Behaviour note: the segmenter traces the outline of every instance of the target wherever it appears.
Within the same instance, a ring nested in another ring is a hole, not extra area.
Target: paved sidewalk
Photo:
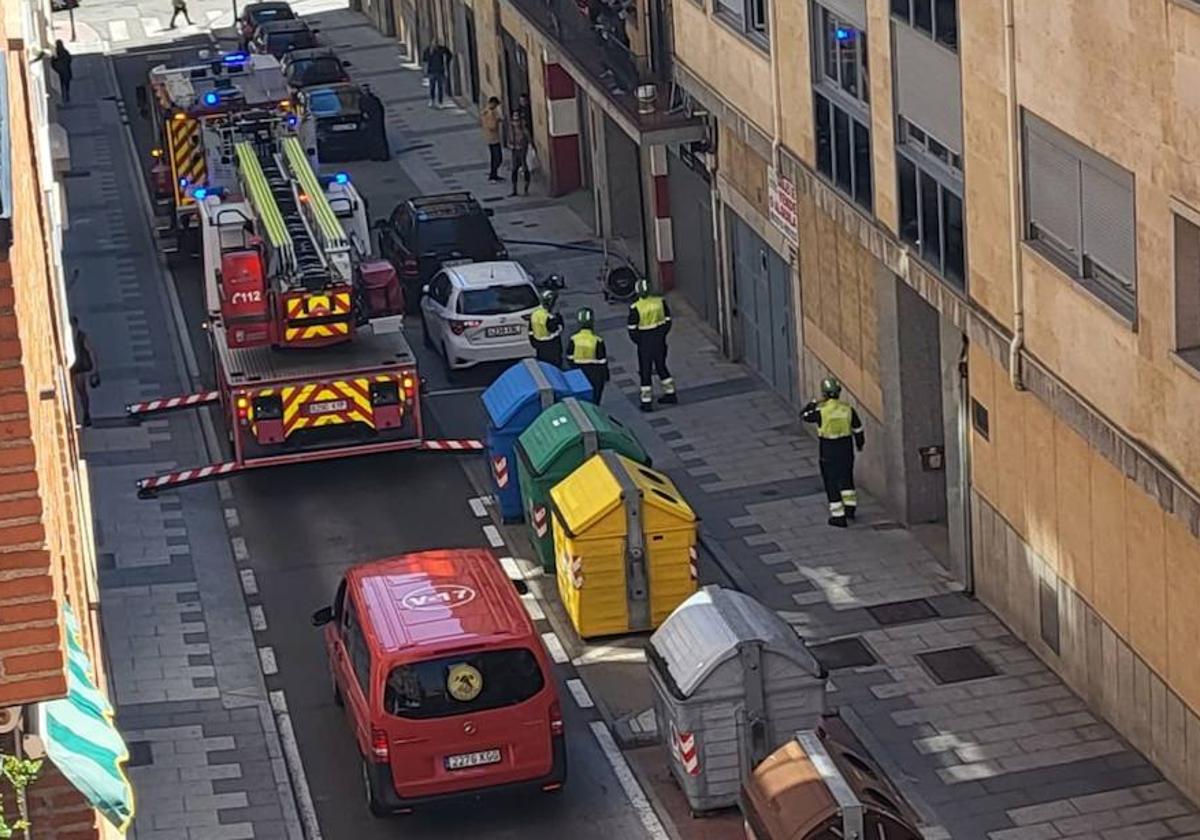
[[[63,254],[68,278],[76,267],[81,275],[69,290],[72,307],[97,351],[103,382],[91,397],[94,427],[83,431],[83,450],[89,467],[97,533],[102,616],[117,722],[132,751],[129,766],[139,805],[132,835],[137,840],[227,840],[301,838],[294,804],[240,589],[216,486],[205,486],[153,500],[137,500],[134,487],[138,476],[209,461],[195,416],[181,415],[128,426],[124,418],[124,403],[188,390],[183,372],[171,361],[179,357],[166,295],[167,283],[139,197],[128,185],[136,183],[106,58],[82,55],[76,62],[75,103],[58,113],[70,139],[72,171],[67,179],[70,225]]]
[[[862,494],[859,522],[846,531],[830,530],[816,463],[816,440],[801,428],[795,412],[744,367],[723,358],[713,335],[677,300],[669,361],[680,386],[681,404],[646,416],[637,411],[636,364],[625,330],[625,307],[603,302],[596,280],[603,262],[597,254],[516,244],[510,251],[536,273],[561,272],[569,282],[559,304],[568,315],[581,305],[593,306],[615,364],[604,406],[631,427],[701,515],[708,547],[738,584],[780,612],[811,644],[852,639],[822,652],[827,658],[865,654],[871,663],[833,669],[831,700],[921,813],[930,837],[1003,840],[1073,837],[1113,839],[1200,837],[1200,815],[992,615],[964,595],[929,551],[868,495]],[[467,188],[496,210],[495,225],[503,238],[595,246],[587,226],[558,202],[537,194],[510,200],[507,184],[488,184],[486,156],[474,114],[457,107],[429,110],[418,74],[410,71],[382,92],[402,167],[424,192]],[[641,713],[650,704],[640,638],[573,647],[582,674],[612,715]],[[918,656],[952,648],[969,648],[995,670],[995,675],[939,685]],[[353,44],[358,55],[395,61],[395,46],[348,13],[324,24],[336,28],[339,49]],[[705,834],[703,824],[675,821],[686,838]],[[523,528],[505,528],[509,546],[526,545]],[[376,65],[356,56],[356,75],[370,77]],[[707,565],[709,579],[729,576]]]

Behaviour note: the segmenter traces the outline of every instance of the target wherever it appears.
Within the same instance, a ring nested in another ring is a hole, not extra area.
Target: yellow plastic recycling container
[[[584,638],[652,630],[697,589],[695,565],[698,518],[668,477],[611,451],[600,451],[550,490],[556,573],[561,600],[580,638]]]

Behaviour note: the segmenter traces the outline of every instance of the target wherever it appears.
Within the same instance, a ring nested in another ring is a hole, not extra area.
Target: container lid
[[[597,448],[609,449],[642,463],[648,460],[645,452],[630,430],[613,417],[589,402],[568,398],[546,410],[519,436],[519,444],[535,474],[545,474],[581,437],[593,436]],[[586,456],[594,454],[593,448]]]
[[[663,475],[619,454],[602,451],[591,457],[550,491],[551,500],[555,511],[570,535],[580,535],[623,504],[622,484],[613,473],[613,469],[622,469],[641,494],[643,508],[651,508],[670,519],[694,524],[697,517],[670,480]]]
[[[649,639],[655,655],[650,658],[660,664],[660,673],[676,697],[688,698],[718,666],[737,655],[741,646],[748,643],[761,643],[764,654],[769,652],[791,661],[797,669],[819,679],[824,679],[824,671],[792,628],[773,611],[746,594],[709,584],[696,592],[676,608]]]
[[[542,410],[564,396],[578,396],[579,383],[552,365],[526,358],[504,371],[482,395],[483,402],[493,426],[499,428],[508,424],[518,412],[532,404],[538,404]],[[586,393],[590,395],[590,384]]]

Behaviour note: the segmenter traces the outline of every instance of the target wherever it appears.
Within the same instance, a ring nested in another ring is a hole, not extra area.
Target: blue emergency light
[[[289,115],[287,120],[289,127],[295,127],[298,121],[297,117],[294,115]]]
[[[222,61],[227,64],[232,64],[243,63],[248,60],[248,54],[244,52],[236,52],[232,53],[228,53],[222,57]]]
[[[218,104],[220,100],[219,96],[215,91],[211,91],[204,94],[203,99],[205,105],[214,106]]]
[[[853,32],[845,27],[837,27],[835,31],[835,36],[838,41],[846,41],[853,38]]]
[[[203,200],[208,194],[208,190],[203,187],[197,187],[193,192],[193,197],[197,200]]]
[[[348,184],[350,181],[350,177],[347,173],[343,172],[337,172],[334,177],[335,182],[339,184]]]
[[[189,179],[185,177],[179,179],[179,185],[182,187],[186,187],[189,183]]]

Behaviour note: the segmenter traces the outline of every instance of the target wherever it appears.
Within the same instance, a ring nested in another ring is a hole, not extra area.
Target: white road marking
[[[108,22],[108,26],[111,42],[119,42],[129,40],[130,34],[127,22],[123,20],[112,20]]]
[[[536,597],[531,594],[521,597],[527,612],[534,621],[544,620],[546,616]]]
[[[647,660],[643,649],[603,645],[594,645],[587,648],[584,653],[572,660],[575,666],[579,666],[600,663],[643,663]]]
[[[524,578],[524,573],[515,559],[511,557],[500,557],[499,561],[504,569],[507,576],[513,580],[520,580]]]
[[[231,545],[235,559],[239,562],[244,563],[249,560],[249,554],[247,545],[244,538],[240,537],[231,538]]]
[[[503,537],[495,526],[490,524],[483,526],[483,532],[489,543],[494,548],[500,548],[505,545]]]
[[[256,596],[259,592],[258,585],[254,571],[251,569],[241,569],[240,574],[241,582],[244,593],[248,596]]]
[[[488,514],[484,502],[481,498],[473,498],[469,500],[469,505],[474,515],[478,518],[486,518]]]
[[[601,721],[593,721],[589,725],[594,735],[636,814],[651,840],[669,840],[669,836],[643,791],[627,762],[614,741],[605,723]]]
[[[224,15],[224,11],[214,10],[208,10],[206,13],[207,20],[210,25],[219,19]]]
[[[589,709],[594,707],[594,702],[590,696],[586,687],[580,679],[573,678],[566,681],[567,686],[578,706],[584,709]]]
[[[554,662],[560,664],[564,664],[569,661],[569,657],[561,642],[555,633],[549,632],[542,634],[542,639]]]
[[[278,667],[274,651],[271,646],[263,646],[258,649],[259,658],[263,675],[270,676],[278,673]]]
[[[237,509],[233,508],[224,508],[224,515],[226,522],[228,528],[236,528],[240,526],[240,518]]]
[[[249,607],[249,612],[252,628],[256,632],[262,632],[266,631],[268,627],[264,609],[261,605],[253,605]]]
[[[290,720],[284,691],[274,690],[270,692],[270,703],[275,717],[285,761],[292,782],[293,792],[306,840],[323,840],[315,806],[309,787],[296,736]]]
[[[144,32],[149,36],[157,35],[163,31],[163,26],[161,22],[158,18],[142,18],[140,22]]]

